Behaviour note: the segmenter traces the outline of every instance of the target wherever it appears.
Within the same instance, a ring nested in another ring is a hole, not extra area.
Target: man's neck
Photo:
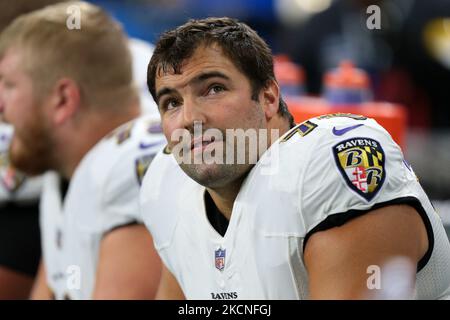
[[[247,175],[244,176],[244,177],[234,181],[225,187],[219,188],[206,188],[207,191],[210,195],[214,203],[219,211],[229,220],[230,220],[235,200],[239,192],[241,187],[244,180]]]
[[[65,178],[70,180],[76,169],[81,161],[90,150],[104,137],[113,130],[123,124],[139,116],[139,109],[136,108],[137,112],[132,112],[115,116],[101,114],[100,112],[90,115],[81,123],[76,131],[74,129],[67,137],[67,139],[63,139],[62,144],[59,149],[65,151],[60,154],[61,158],[59,162],[61,165],[58,171]]]
[[[210,195],[214,203],[219,211],[229,220],[230,220],[235,200],[248,174],[252,169],[250,169],[244,176],[231,183],[224,187],[218,188],[207,188],[207,191]],[[268,135],[269,147],[276,141],[272,141],[272,136],[270,132],[273,128],[279,130],[279,136],[281,136],[289,130],[290,128],[289,124],[286,119],[280,116],[280,117],[273,118],[271,122],[268,127]],[[278,135],[275,136],[278,138]]]

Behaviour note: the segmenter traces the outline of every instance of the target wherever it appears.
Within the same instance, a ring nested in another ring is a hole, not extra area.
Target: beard
[[[26,126],[25,130],[16,129],[13,135],[9,149],[9,155],[11,164],[16,168],[30,176],[38,175],[43,173],[50,169],[54,169],[52,165],[53,161],[54,150],[52,140],[50,134],[50,130],[46,127],[42,117],[36,117]]]
[[[201,185],[208,188],[214,189],[221,188],[229,184],[246,176],[254,165],[252,164],[180,164],[181,169],[192,179]]]
[[[242,130],[241,139],[233,135],[227,135],[227,129],[209,128],[215,130],[219,137],[215,137],[212,143],[206,146],[203,152],[194,152],[191,148],[191,140],[195,137],[194,130],[190,130],[189,139],[184,143],[180,143],[184,147],[178,148],[180,156],[174,155],[182,170],[192,179],[198,183],[208,188],[215,189],[224,187],[236,181],[241,180],[249,173],[259,159],[259,143],[258,130],[267,128],[264,122],[264,114],[258,112],[261,108],[255,102],[255,112],[236,130]],[[251,143],[245,137],[245,130],[254,130],[256,139]],[[202,128],[201,134],[206,140],[210,140],[207,128]]]
[[[249,161],[241,162],[236,161],[238,153],[236,143],[231,142],[227,145],[227,140],[224,135],[224,140],[214,142],[210,152],[206,152],[194,154],[192,150],[189,152],[191,161],[183,162],[179,162],[181,169],[192,179],[198,183],[208,188],[220,188],[229,184],[245,176],[251,169],[255,163],[249,163]],[[230,151],[231,149],[235,150],[230,154],[234,155],[230,158],[227,158],[227,151]]]

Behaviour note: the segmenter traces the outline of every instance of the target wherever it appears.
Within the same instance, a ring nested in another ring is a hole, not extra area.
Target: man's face
[[[249,154],[256,145],[249,145],[249,139],[245,139],[245,144],[241,143],[227,134],[231,132],[240,134],[232,129],[252,130],[258,134],[258,129],[265,129],[267,125],[263,108],[258,101],[252,100],[252,93],[250,81],[223,53],[220,47],[216,45],[198,47],[190,58],[183,62],[181,69],[181,74],[175,74],[171,71],[157,74],[155,81],[157,101],[161,114],[164,133],[174,154],[183,170],[193,179],[204,186],[212,188],[219,188],[244,177],[256,161]],[[178,133],[183,130],[189,132],[188,138],[180,141]],[[240,155],[245,154],[245,161],[236,158]],[[179,153],[181,145],[185,147]],[[203,134],[199,138],[198,133]],[[214,159],[220,161],[210,161]]]
[[[49,160],[52,154],[51,141],[47,124],[44,114],[42,103],[34,96],[32,78],[24,71],[22,56],[18,50],[13,49],[9,49],[0,60],[0,110],[3,114],[4,121],[11,123],[14,127],[14,134],[11,141],[10,148],[10,160],[15,167],[31,175],[42,173],[49,169]]]

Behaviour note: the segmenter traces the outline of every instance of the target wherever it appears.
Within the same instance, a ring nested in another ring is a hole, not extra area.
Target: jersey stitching
[[[299,184],[298,186],[299,190],[298,206],[297,206],[300,210],[300,217],[302,220],[305,227],[305,232],[308,232],[309,227],[308,226],[305,221],[304,214],[303,204],[304,182],[305,178],[306,180],[306,175],[311,164],[311,160],[312,154],[314,152],[309,152],[307,161],[305,166],[301,173]],[[322,135],[320,135],[315,144],[315,146],[317,146],[321,144],[325,136],[323,133]],[[323,127],[317,126],[317,130],[324,131]],[[317,147],[313,149],[316,151]]]

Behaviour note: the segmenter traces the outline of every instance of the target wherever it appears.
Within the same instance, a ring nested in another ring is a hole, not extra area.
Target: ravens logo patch
[[[340,142],[333,147],[333,153],[338,169],[349,187],[358,194],[368,201],[371,201],[383,185],[385,178],[385,154],[380,144],[375,140],[368,138],[352,138],[347,140]]]

